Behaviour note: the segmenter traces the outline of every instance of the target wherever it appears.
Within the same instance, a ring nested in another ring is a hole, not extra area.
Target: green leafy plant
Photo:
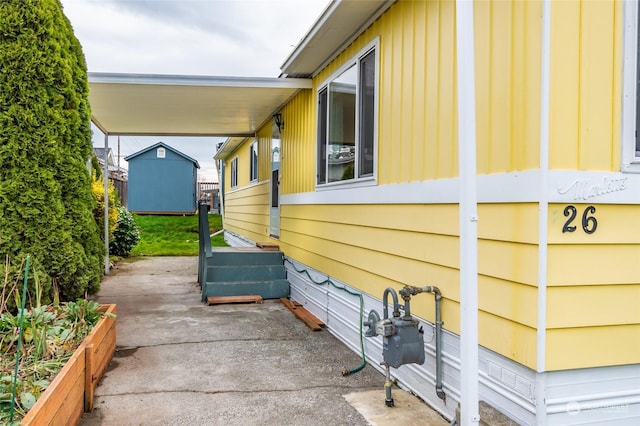
[[[110,254],[122,257],[128,257],[131,251],[140,240],[140,233],[136,224],[133,216],[126,208],[122,206],[118,208],[118,217],[117,226],[113,234],[113,238],[110,242]]]
[[[20,358],[15,405],[15,413],[18,419],[26,414],[35,403],[81,342],[104,314],[99,311],[99,304],[90,300],[80,299],[75,302],[68,302],[57,307],[46,305],[25,310],[23,323],[22,344],[22,351]],[[8,422],[10,415],[11,396],[18,338],[19,316],[4,311],[0,316],[0,332],[2,336],[0,343],[0,423]]]
[[[82,341],[104,314],[100,310],[100,305],[95,301],[83,299],[60,304],[54,292],[53,304],[42,304],[43,287],[39,279],[34,279],[32,288],[25,299],[26,308],[22,310],[21,286],[15,285],[16,277],[22,277],[25,267],[21,261],[14,267],[7,258],[4,268],[3,292],[0,301],[0,424],[7,424],[11,418],[11,407],[14,400],[13,416],[17,423],[36,402]],[[16,384],[15,401],[13,397],[13,386],[15,378]]]

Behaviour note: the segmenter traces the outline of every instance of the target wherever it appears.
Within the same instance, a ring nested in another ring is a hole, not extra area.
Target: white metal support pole
[[[108,135],[109,134],[105,133],[104,138],[104,168],[103,172],[104,190],[104,231],[105,253],[105,262],[104,260],[105,275],[108,275],[110,271],[109,250],[109,212],[108,189]]]
[[[456,0],[456,28],[458,128],[458,144],[460,187],[460,263],[461,355],[461,426],[479,424],[478,381],[478,281],[477,202],[476,163],[475,71],[473,0]]]

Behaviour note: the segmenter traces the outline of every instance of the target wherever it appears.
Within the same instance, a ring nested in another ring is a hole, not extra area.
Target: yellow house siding
[[[553,287],[548,289],[547,322],[548,328],[588,327],[605,325],[619,325],[640,324],[640,283],[631,285],[597,285],[577,287],[570,286],[562,287]]]
[[[264,241],[269,234],[269,196],[270,186],[266,183],[262,183],[231,192],[226,193],[224,210],[225,212],[225,229],[244,236],[254,241]]]
[[[640,281],[638,270],[632,265],[640,265],[640,244],[619,244],[614,243],[603,245],[573,245],[569,244],[549,246],[548,285],[572,285],[579,286],[583,285],[616,284],[634,284]]]
[[[541,45],[541,2],[525,1],[499,1],[475,2],[476,94],[478,174],[498,173],[539,168],[539,141]]]
[[[378,63],[377,186],[457,177],[457,133],[455,67],[455,1],[408,2],[398,1],[314,78],[312,91],[301,91],[282,108],[285,125],[282,135],[281,192],[295,200],[281,206],[279,245],[286,255],[378,298],[386,287],[436,285],[442,290],[445,328],[459,334],[459,220],[457,204],[398,204],[387,204],[368,195],[368,204],[295,204],[315,197],[294,197],[315,192],[317,89],[368,44],[378,41]],[[545,340],[544,370],[640,362],[638,343],[640,283],[636,265],[640,265],[640,224],[637,205],[595,205],[599,229],[593,234],[582,233],[581,214],[589,204],[576,204],[575,233],[562,233],[565,203],[548,205],[547,247],[540,248],[538,202],[479,204],[479,344],[536,370],[538,342]],[[621,2],[593,1],[555,1],[551,3],[550,101],[549,158],[551,169],[615,171],[619,169],[621,82]],[[539,169],[540,165],[540,134],[542,38],[542,2],[533,1],[495,1],[475,2],[478,174],[483,175]],[[227,193],[225,227],[257,242],[269,235],[269,174],[270,124],[258,132],[260,158],[259,185],[247,186],[248,143],[239,149],[239,189]],[[417,297],[411,311],[433,322],[433,299]],[[549,187],[524,200],[548,197]],[[546,265],[546,276],[539,290],[540,272]],[[546,329],[542,338],[536,329],[541,323]],[[331,197],[317,197],[331,203]]]
[[[548,370],[634,363],[640,363],[640,349],[638,335],[640,324],[640,275],[637,267],[640,263],[640,212],[637,205],[592,205],[597,209],[593,215],[599,222],[595,233],[589,234],[582,231],[582,212],[591,204],[573,204],[577,209],[577,217],[571,224],[577,227],[575,232],[561,232],[568,218],[563,215],[565,204],[551,204],[549,208],[547,290],[547,352],[546,361]]]
[[[536,369],[536,352],[537,344],[535,328],[527,327],[515,322],[493,315],[485,313],[481,311],[478,317],[478,336],[480,344],[522,364],[532,369]]]
[[[287,194],[313,191],[315,186],[316,130],[316,109],[315,104],[317,97],[313,90],[305,90],[298,93],[282,110],[285,127],[282,132],[281,151],[281,194]]]
[[[389,184],[455,177],[457,173],[457,123],[455,72],[455,1],[419,2],[400,1],[385,13],[314,78],[314,91],[301,93],[283,109],[286,123],[303,127],[289,128],[286,124],[283,134],[283,173],[290,176],[283,185],[282,194],[312,191],[315,185],[317,87],[337,72],[340,67],[371,41],[379,39],[378,162],[378,184]],[[536,169],[539,164],[540,56],[540,2],[478,2],[476,11],[478,112],[478,170],[480,174]],[[287,155],[298,160],[293,164],[285,164]]]
[[[255,138],[258,140],[258,181],[261,182],[270,180],[271,176],[271,158],[270,154],[271,146],[272,122],[270,121],[258,131]]]
[[[547,330],[547,345],[555,350],[548,352],[546,362],[548,371],[568,369],[584,368],[607,365],[614,365],[637,364],[640,358],[640,339],[636,336],[640,336],[640,324],[625,325],[602,327],[589,327]]]
[[[478,235],[480,239],[504,241],[517,243],[530,244],[538,244],[538,230],[536,226],[530,226],[538,221],[538,203],[493,203],[491,204],[482,204],[478,205],[478,214],[481,219],[478,223]]]
[[[416,181],[428,179],[452,177],[457,173],[457,151],[454,142],[457,133],[455,120],[456,112],[455,104],[454,31],[455,7],[454,2],[410,2],[400,1],[383,15],[314,79],[316,86],[325,81],[362,48],[378,37],[380,42],[378,54],[379,67],[378,152],[378,183],[383,184]]]
[[[537,285],[537,261],[538,249],[537,245],[523,244],[485,240],[478,240],[478,270],[480,274],[502,279],[511,280],[532,285]]]
[[[332,276],[376,297],[380,297],[386,287],[399,288],[406,284],[419,286],[436,285],[441,289],[444,299],[443,311],[445,328],[459,334],[459,271],[458,206],[449,204],[379,205],[283,205],[281,216],[281,236],[280,245],[286,255]],[[484,226],[481,233],[480,286],[480,317],[482,322],[491,326],[491,332],[483,331],[479,342],[483,345],[535,369],[537,311],[536,292],[537,245],[532,243],[537,238],[517,225],[534,213],[538,207],[534,204],[518,205],[499,205],[481,205],[486,209],[504,218],[505,227]],[[414,298],[411,311],[423,318],[433,320],[433,304],[431,298]],[[515,336],[515,341],[510,341],[503,336]],[[525,240],[522,244],[512,241]]]
[[[590,170],[619,170],[619,129],[620,125],[619,108],[621,101],[620,83],[621,25],[621,2],[605,1],[553,1],[551,5],[551,15],[550,126],[550,169]]]

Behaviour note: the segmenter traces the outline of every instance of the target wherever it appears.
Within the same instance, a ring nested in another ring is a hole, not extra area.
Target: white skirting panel
[[[225,230],[224,235],[224,239],[227,244],[232,247],[256,247],[256,243],[232,232]]]
[[[640,364],[630,365],[584,369],[568,370],[546,373],[546,388],[545,388],[547,416],[546,425],[622,425],[636,426],[640,424]]]

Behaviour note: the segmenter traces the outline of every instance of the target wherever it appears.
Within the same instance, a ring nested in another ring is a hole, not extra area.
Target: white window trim
[[[640,173],[640,157],[636,156],[635,136],[636,128],[636,89],[637,68],[638,26],[638,4],[634,1],[624,1],[624,7],[623,70],[622,128],[621,133],[621,168],[623,172]]]
[[[258,182],[258,169],[259,161],[258,144],[256,139],[250,144],[249,149],[249,182]],[[255,177],[250,174],[254,171],[253,164],[253,150],[255,146],[256,152]]]
[[[238,157],[236,156],[231,160],[230,165],[231,165],[230,172],[230,188],[234,189],[238,187]],[[235,176],[235,183],[234,180],[234,174]]]
[[[369,43],[354,55],[319,85],[316,90],[316,106],[319,94],[322,90],[327,89],[329,84],[352,66],[356,64],[359,58],[361,58],[371,51],[375,50],[375,69],[376,81],[374,91],[376,105],[374,109],[374,150],[373,171],[372,176],[360,177],[354,177],[354,179],[318,184],[316,179],[314,178],[316,190],[320,191],[325,190],[329,190],[346,187],[356,187],[377,185],[378,157],[378,129],[380,77],[380,62],[381,58],[380,49],[379,37],[377,37]],[[318,144],[317,127],[315,147],[316,152],[315,163],[315,176],[318,176],[318,167],[317,150]],[[356,130],[358,127],[359,116],[356,116]]]

